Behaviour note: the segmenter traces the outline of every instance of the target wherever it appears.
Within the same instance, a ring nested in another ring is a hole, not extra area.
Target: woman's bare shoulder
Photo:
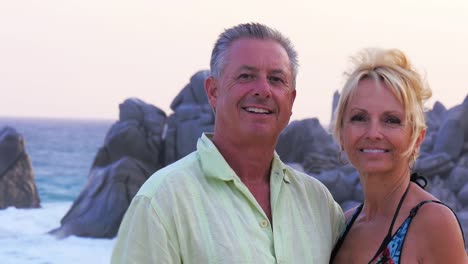
[[[442,204],[432,202],[428,202],[421,206],[414,218],[409,230],[411,237],[417,241],[418,247],[421,251],[419,255],[423,258],[435,263],[440,263],[434,260],[442,261],[444,263],[468,263],[467,255],[465,249],[462,231],[455,215],[450,208]]]

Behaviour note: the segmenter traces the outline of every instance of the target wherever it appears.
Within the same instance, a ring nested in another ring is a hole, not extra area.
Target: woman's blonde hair
[[[403,52],[397,49],[387,49],[368,48],[363,50],[356,56],[351,58],[354,67],[350,73],[347,73],[348,78],[342,90],[339,101],[334,113],[334,119],[331,123],[331,130],[336,141],[340,144],[340,138],[343,125],[343,115],[349,102],[354,95],[357,87],[361,80],[369,78],[386,84],[405,109],[406,121],[411,126],[411,140],[408,149],[404,154],[408,156],[415,155],[415,159],[419,152],[415,147],[420,132],[426,128],[424,112],[424,102],[431,97],[432,93],[426,81],[413,67],[408,59]]]

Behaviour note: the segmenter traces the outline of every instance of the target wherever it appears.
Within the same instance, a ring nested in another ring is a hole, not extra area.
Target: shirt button
[[[268,221],[266,220],[262,220],[260,221],[260,225],[263,229],[264,228],[268,227]]]

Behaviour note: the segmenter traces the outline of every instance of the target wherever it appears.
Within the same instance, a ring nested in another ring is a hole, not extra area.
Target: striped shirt
[[[280,161],[275,152],[270,177],[270,191],[272,214],[272,223],[252,194],[226,162],[213,143],[205,134],[197,142],[197,150],[184,158],[156,172],[143,185],[131,203],[121,224],[116,243],[112,256],[112,263],[256,263],[328,263],[331,251],[344,225],[344,217],[341,209],[324,185],[310,176],[292,169]]]

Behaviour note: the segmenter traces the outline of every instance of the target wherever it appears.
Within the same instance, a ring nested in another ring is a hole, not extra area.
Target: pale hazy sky
[[[332,95],[343,83],[343,73],[349,65],[348,58],[363,47],[399,48],[406,52],[419,70],[426,73],[434,93],[428,107],[437,99],[447,107],[461,103],[468,92],[468,0],[406,0],[380,1],[376,0],[330,1],[301,0],[267,1],[240,0],[232,1],[208,0],[195,1],[167,0],[124,1],[86,0],[0,0],[0,116],[57,117],[118,119],[118,104],[130,97],[137,97],[164,110],[167,114],[171,113],[169,105],[195,72],[201,69],[208,69],[211,50],[214,42],[223,29],[245,22],[261,22],[280,30],[292,40],[299,52],[300,68],[297,83],[297,95],[292,120],[317,116],[323,124],[330,120]]]

